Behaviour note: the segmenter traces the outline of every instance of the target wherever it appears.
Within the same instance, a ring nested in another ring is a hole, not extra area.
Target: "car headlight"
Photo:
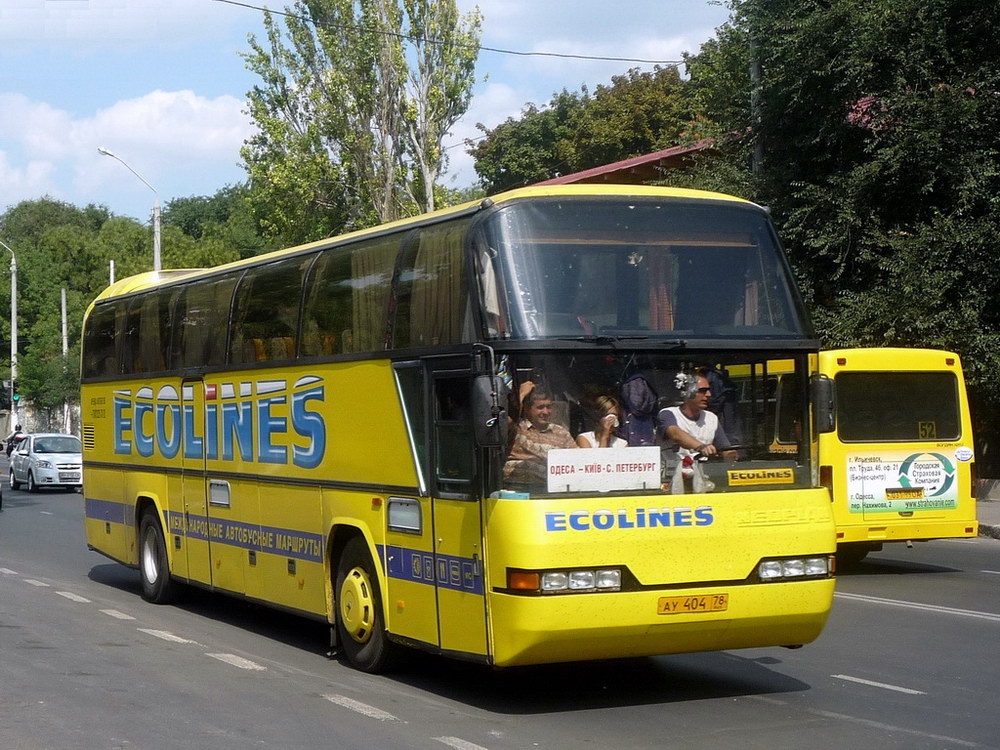
[[[52,462],[45,460],[38,460],[34,463],[36,468],[41,468],[48,469],[52,468]]]

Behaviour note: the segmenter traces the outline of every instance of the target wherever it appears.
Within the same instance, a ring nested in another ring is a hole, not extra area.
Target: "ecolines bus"
[[[82,385],[87,539],[92,548],[139,570],[143,597],[168,602],[183,583],[258,601],[329,623],[348,661],[366,671],[382,670],[400,644],[499,666],[810,642],[820,634],[832,601],[833,516],[811,440],[777,456],[766,441],[747,439],[736,463],[711,466],[698,493],[671,479],[678,464],[656,444],[655,413],[703,362],[760,367],[780,357],[799,374],[798,420],[811,424],[809,377],[818,349],[765,210],[722,194],[632,186],[564,186],[532,188],[212,269],[141,275],[110,286],[89,308],[84,327]],[[514,481],[503,471],[518,422],[516,394],[534,385],[551,394],[553,420],[566,435],[593,429],[595,398],[619,399],[626,444],[611,448],[556,448],[538,461],[536,481]],[[773,402],[748,391],[746,435],[773,421]]]

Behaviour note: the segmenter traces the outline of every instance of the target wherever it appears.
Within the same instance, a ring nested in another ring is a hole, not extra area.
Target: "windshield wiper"
[[[653,345],[673,349],[685,349],[688,342],[682,339],[659,339],[644,335],[615,335],[601,334],[599,335],[585,335],[570,337],[559,337],[559,340],[585,342],[600,345],[612,345],[619,343],[638,341],[648,342]]]

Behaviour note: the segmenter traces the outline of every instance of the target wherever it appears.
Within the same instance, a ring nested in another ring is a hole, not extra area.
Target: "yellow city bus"
[[[820,635],[833,595],[834,524],[827,490],[819,485],[815,440],[776,456],[758,426],[773,423],[773,403],[750,388],[739,405],[748,418],[737,463],[705,463],[700,491],[672,479],[681,463],[659,442],[656,413],[689,392],[696,368],[708,362],[756,368],[781,358],[798,374],[798,421],[812,425],[810,377],[819,351],[766,211],[731,196],[679,189],[596,185],[525,188],[466,205],[210,269],[144,275],[113,284],[89,307],[83,333],[82,386],[86,530],[89,547],[138,570],[144,599],[167,603],[186,584],[242,597],[331,624],[331,636],[349,663],[365,671],[384,670],[402,645],[498,666],[806,643]],[[504,470],[519,421],[519,394],[532,387],[551,394],[553,421],[574,436],[594,426],[597,396],[621,399],[620,427],[629,445],[610,448],[557,448],[538,460],[537,480],[513,482]]]
[[[834,380],[836,428],[819,436],[821,481],[831,489],[837,526],[838,556],[844,562],[858,561],[887,543],[977,536],[975,498],[976,473],[970,415],[960,358],[954,353],[940,350],[897,348],[856,348],[824,351],[820,355],[820,373]]]

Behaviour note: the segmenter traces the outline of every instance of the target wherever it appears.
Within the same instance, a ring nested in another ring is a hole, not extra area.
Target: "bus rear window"
[[[837,429],[841,440],[847,442],[883,442],[958,439],[961,435],[957,382],[955,375],[949,372],[846,372],[836,375],[837,403]]]

